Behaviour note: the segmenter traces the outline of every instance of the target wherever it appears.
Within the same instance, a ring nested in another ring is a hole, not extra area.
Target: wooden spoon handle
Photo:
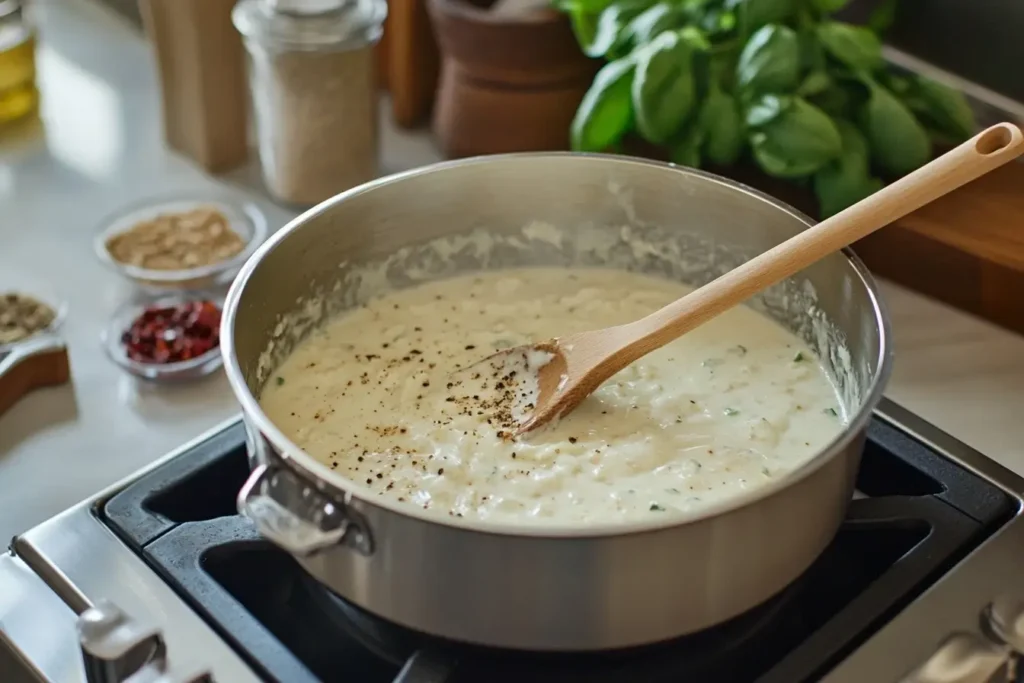
[[[631,355],[637,358],[657,348],[772,285],[795,274],[823,257],[856,241],[1021,155],[1024,150],[1024,136],[1017,126],[1001,122],[867,198],[772,248],[695,291],[633,324],[625,326],[636,339],[630,346]]]

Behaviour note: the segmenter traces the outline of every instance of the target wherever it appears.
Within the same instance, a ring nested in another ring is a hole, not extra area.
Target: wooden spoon
[[[789,239],[682,298],[635,322],[504,350],[482,361],[496,368],[503,366],[536,373],[536,399],[517,419],[519,435],[528,432],[570,412],[608,378],[636,360],[661,347],[757,293],[833,253],[1021,155],[1024,150],[1024,137],[1018,127],[1004,122],[990,128],[933,161],[856,204]]]

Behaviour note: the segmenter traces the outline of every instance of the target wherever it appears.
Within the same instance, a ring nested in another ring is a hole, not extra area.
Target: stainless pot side
[[[681,230],[755,255],[807,226],[807,219],[753,191],[709,175],[653,162],[601,155],[523,154],[451,162],[387,178],[336,197],[304,214],[278,233],[247,263],[229,294],[224,316],[223,345],[229,378],[245,413],[254,465],[268,472],[242,495],[241,504],[271,538],[294,553],[312,575],[343,597],[380,616],[429,633],[480,644],[538,650],[584,650],[623,647],[664,640],[715,625],[772,597],[805,570],[833,537],[851,496],[868,416],[881,395],[889,369],[886,319],[869,276],[852,254],[837,254],[807,269],[804,274],[817,293],[817,305],[846,338],[853,382],[858,387],[847,432],[800,472],[696,519],[659,519],[647,524],[584,529],[517,529],[436,517],[385,502],[316,462],[284,437],[258,408],[259,362],[282,316],[291,312],[299,300],[337,280],[340,263],[371,263],[407,246],[478,228],[510,234],[537,220],[558,226],[650,224]],[[554,250],[531,253],[530,263],[560,263],[560,256]],[[246,506],[247,496],[260,500],[261,506]]]

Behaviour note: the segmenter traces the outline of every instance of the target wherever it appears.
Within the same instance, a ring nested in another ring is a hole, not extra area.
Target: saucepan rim
[[[375,495],[356,481],[344,477],[318,461],[285,436],[262,410],[254,394],[247,385],[234,349],[236,315],[250,278],[264,259],[293,233],[319,215],[352,198],[384,186],[401,183],[411,178],[461,166],[505,163],[514,160],[563,157],[586,158],[608,163],[651,166],[716,183],[768,203],[808,226],[814,225],[814,220],[790,206],[751,187],[714,174],[665,162],[621,155],[565,152],[525,152],[473,157],[441,162],[382,177],[336,195],[299,215],[270,238],[246,261],[228,292],[223,310],[221,329],[221,344],[226,375],[246,417],[271,444],[285,463],[312,483],[326,484],[341,493],[341,497],[364,506],[464,531],[506,536],[537,538],[592,538],[661,531],[725,515],[781,493],[828,463],[864,431],[891,375],[890,325],[886,309],[880,298],[874,279],[859,258],[848,248],[841,250],[866,293],[873,311],[878,335],[877,369],[856,412],[851,415],[845,429],[805,464],[764,486],[728,498],[691,513],[671,513],[647,520],[580,525],[514,524],[437,515]]]

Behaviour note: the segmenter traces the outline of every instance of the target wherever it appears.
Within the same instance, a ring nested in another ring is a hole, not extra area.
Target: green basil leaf
[[[754,158],[757,164],[766,174],[777,177],[786,178],[799,177],[810,174],[813,170],[794,169],[790,161],[782,158],[767,142],[767,136],[763,133],[753,133],[749,140]]]
[[[595,152],[602,151],[618,142],[633,122],[633,110],[630,94],[636,71],[636,61],[627,57],[605,65],[597,74],[591,86],[583,98],[571,125],[570,135],[571,145],[573,150]]]
[[[746,111],[745,120],[747,127],[756,128],[762,127],[772,122],[792,105],[793,99],[787,96],[765,95],[752,102]]]
[[[849,163],[855,163],[866,175],[870,166],[870,152],[867,141],[861,131],[852,122],[840,118],[833,121],[840,134],[842,151],[842,158]]]
[[[881,43],[876,34],[869,29],[840,22],[824,22],[817,27],[818,38],[827,53],[839,62],[853,70],[870,72],[878,69],[884,65],[881,49]]]
[[[720,36],[731,33],[735,30],[737,23],[736,13],[722,0],[712,0],[708,2],[695,2],[683,0],[681,6],[686,17],[687,23],[694,26],[710,36]]]
[[[723,4],[723,0],[682,0],[681,6],[693,20],[702,15],[719,7]]]
[[[798,37],[800,48],[800,55],[801,69],[809,71],[820,71],[826,69],[827,63],[824,50],[813,28],[816,24],[811,27],[802,29],[798,31]]]
[[[868,144],[860,130],[852,123],[844,119],[838,119],[834,122],[840,134],[842,146],[840,157],[818,171],[813,177],[813,187],[819,202],[820,213],[822,218],[830,216],[865,198],[882,187],[881,181],[870,176]]]
[[[910,80],[906,97],[901,96],[904,102],[925,126],[932,129],[951,141],[957,142],[966,140],[977,132],[977,126],[972,110],[962,93],[945,85],[924,77],[916,76]]]
[[[654,38],[666,30],[681,28],[685,23],[685,16],[681,8],[667,2],[659,2],[644,10],[638,15],[626,26],[622,36],[622,44],[629,47],[643,45],[650,42]]]
[[[821,14],[832,14],[842,9],[848,4],[850,0],[810,0],[810,5]]]
[[[644,10],[648,4],[645,0],[619,0],[613,2],[600,12],[592,36],[585,35],[582,37],[577,31],[577,37],[584,52],[587,56],[595,58],[608,56],[615,59],[615,48],[620,46],[625,26]]]
[[[820,92],[807,96],[809,101],[833,117],[855,117],[861,106],[867,102],[870,93],[862,82],[833,73],[830,77],[832,82],[826,89]]]
[[[871,177],[867,171],[845,163],[841,160],[829,165],[817,172],[813,179],[814,190],[818,200],[821,218],[827,218],[862,200],[881,189],[883,185],[879,179]]]
[[[741,33],[745,35],[750,35],[766,24],[781,24],[790,18],[796,11],[798,4],[797,0],[727,0],[725,5],[737,12]]]
[[[697,28],[688,26],[678,31],[678,33],[683,42],[695,52],[709,52],[711,49],[711,44],[703,32]]]
[[[702,31],[692,26],[688,26],[678,31],[685,43],[690,47],[691,67],[695,84],[697,103],[705,96],[709,89],[713,78],[712,65],[715,58],[710,41]],[[695,103],[694,112],[698,108]]]
[[[701,29],[710,35],[716,37],[733,33],[737,26],[738,22],[735,12],[723,9],[719,10],[717,9],[709,12],[698,24]]]
[[[927,132],[910,111],[897,97],[880,85],[869,80],[870,98],[860,111],[859,123],[866,136],[873,159],[880,169],[893,176],[901,176],[927,163],[931,156],[931,145]]]
[[[828,115],[802,98],[775,98],[782,104],[773,104],[771,95],[755,103],[747,113],[747,122],[751,129],[750,142],[755,160],[766,173],[782,178],[797,178],[811,175],[838,157],[842,150],[841,136],[836,126]],[[752,108],[759,107],[765,111],[779,111],[773,116],[753,115]]]
[[[869,29],[839,22],[825,22],[817,27],[818,38],[827,53],[845,66],[855,71],[873,72],[886,65],[882,55],[882,41]]]
[[[897,16],[898,4],[899,0],[881,0],[871,12],[868,21],[868,27],[878,35],[884,35],[895,22]]]
[[[726,0],[668,0],[680,7],[686,19],[686,24],[694,26],[709,36],[718,38],[734,32],[737,24],[736,12],[731,8]]]
[[[700,169],[702,160],[701,153],[701,148],[704,141],[704,135],[698,126],[689,126],[670,145],[670,162],[680,165]]]
[[[565,12],[569,12],[575,10],[585,13],[592,14],[596,16],[613,2],[613,0],[553,0],[552,4],[555,8]]]
[[[902,100],[911,95],[912,84],[910,77],[888,72],[879,75],[879,79],[890,91]]]
[[[697,99],[697,89],[693,68],[693,54],[703,40],[691,30],[685,28],[682,32],[668,31],[659,35],[650,43],[638,51],[636,76],[632,85],[632,98],[636,119],[637,128],[643,137],[654,144],[663,144],[669,141],[683,125],[695,107]]]
[[[801,96],[808,97],[823,93],[832,86],[832,79],[825,70],[809,72],[798,87],[796,93]]]
[[[741,47],[739,41],[733,40],[713,45],[708,55],[708,63],[709,79],[731,91],[734,87],[735,75],[735,66]]]
[[[586,53],[589,46],[595,43],[600,13],[591,13],[578,6],[573,6],[567,10],[573,32],[580,48]]]
[[[737,86],[748,96],[769,92],[789,92],[796,88],[799,81],[800,69],[800,48],[797,34],[791,29],[785,26],[775,24],[764,26],[751,36],[742,50],[737,64],[736,79]]]
[[[697,127],[703,135],[702,153],[711,163],[721,166],[733,165],[738,159],[745,143],[742,119],[737,101],[730,95],[722,91],[716,84],[712,83],[697,119]]]

